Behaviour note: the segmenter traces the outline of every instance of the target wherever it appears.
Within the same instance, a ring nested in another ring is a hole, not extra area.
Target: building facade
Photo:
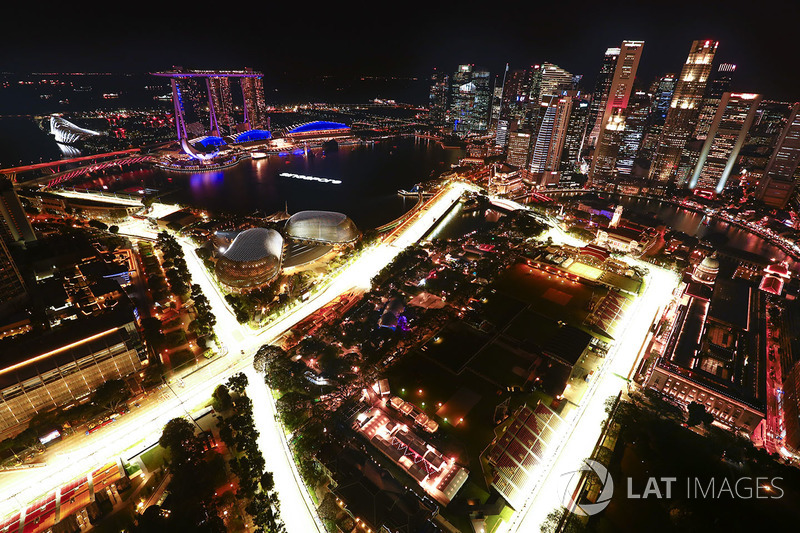
[[[794,103],[786,126],[782,132],[765,170],[764,175],[759,187],[758,197],[766,204],[774,207],[785,208],[796,184],[795,178],[800,161],[800,103]]]
[[[66,337],[61,336],[38,338],[22,346],[16,353],[26,355],[13,361],[6,361],[0,371],[0,433],[16,428],[30,420],[36,414],[66,405],[87,396],[104,382],[114,379],[123,379],[142,369],[146,358],[132,313],[130,319],[118,326],[111,326],[106,329],[72,328]]]
[[[689,188],[711,190],[718,194],[724,191],[761,100],[761,95],[746,93],[724,93],[722,97],[716,114],[712,122],[695,167],[689,182]]]
[[[449,110],[447,122],[454,132],[460,135],[486,132],[489,128],[490,110],[492,98],[492,92],[490,74],[487,70],[477,68],[473,65],[459,65],[458,69],[451,78],[451,88]]]
[[[687,141],[694,131],[697,118],[711,70],[714,57],[719,43],[711,40],[697,40],[692,43],[689,54],[676,83],[661,135],[656,147],[649,174],[650,179],[665,184],[675,181],[682,152]],[[684,186],[683,182],[675,182],[679,186]]]

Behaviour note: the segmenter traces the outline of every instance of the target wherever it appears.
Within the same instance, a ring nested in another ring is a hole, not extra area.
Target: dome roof
[[[315,121],[300,125],[291,129],[288,133],[292,134],[313,132],[320,131],[337,130],[350,129],[347,125],[342,123],[326,121]]]
[[[277,231],[265,228],[251,228],[240,233],[236,236],[231,244],[222,254],[225,259],[238,262],[255,261],[271,256],[277,258],[281,258],[283,247],[283,238]]]
[[[713,255],[706,256],[701,263],[700,267],[705,270],[719,270],[719,262],[716,258],[714,253]]]
[[[291,216],[286,223],[286,233],[290,238],[328,243],[347,243],[356,240],[359,234],[358,230],[353,222],[345,214],[326,211],[301,211]]]

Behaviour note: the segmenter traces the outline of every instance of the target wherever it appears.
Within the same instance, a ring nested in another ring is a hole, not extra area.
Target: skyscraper
[[[26,294],[25,286],[21,275],[15,264],[3,239],[0,239],[0,311],[5,311],[8,307],[24,298]]]
[[[230,134],[235,132],[235,126],[236,122],[233,111],[233,102],[230,84],[230,79],[226,77],[215,77],[211,76],[206,78],[208,92],[210,103],[209,107],[210,111],[210,131],[217,136]]]
[[[571,110],[567,127],[561,159],[561,170],[567,173],[572,174],[578,167],[585,142],[587,133],[587,126],[590,110],[590,101],[584,97],[581,93],[576,91],[570,95],[570,92],[565,95],[572,98]]]
[[[605,173],[602,179],[607,179],[616,167],[616,159],[619,147],[614,143],[622,141],[625,125],[626,111],[632,90],[635,77],[641,57],[644,41],[623,41],[609,86],[602,117],[600,122],[601,126],[597,139],[597,147],[589,177],[593,182],[597,173]],[[614,137],[615,142],[603,142],[603,135],[608,134]],[[632,166],[632,156],[631,163],[627,168],[627,174]],[[601,160],[602,163],[598,169],[596,162]],[[606,127],[611,123],[613,118],[614,124],[610,127]]]
[[[531,97],[535,102],[540,103],[548,96],[559,96],[563,91],[574,89],[574,76],[570,73],[557,65],[545,62],[535,72],[531,89]]]
[[[525,169],[528,165],[532,142],[532,137],[530,132],[517,130],[509,132],[508,141],[508,145],[506,162],[510,165]]]
[[[435,70],[431,77],[431,86],[429,98],[429,121],[431,125],[438,128],[444,126],[446,122],[446,117],[448,100],[449,76],[443,72]]]
[[[635,91],[631,96],[625,114],[625,128],[623,132],[617,157],[616,166],[619,176],[624,177],[631,174],[640,149],[650,109],[651,102],[648,93],[641,91]]]
[[[649,176],[651,180],[667,183],[674,179],[683,149],[688,139],[694,130],[697,117],[712,66],[713,59],[719,43],[711,40],[697,40],[692,43],[689,54],[677,81],[675,89],[651,166]],[[682,186],[683,182],[676,185]]]
[[[590,174],[591,183],[593,187],[603,189],[610,183],[614,181],[618,173],[616,166],[623,135],[625,130],[625,114],[623,109],[616,109],[605,124],[599,137],[592,163]]]
[[[6,179],[0,179],[0,239],[9,244],[16,243],[29,243],[36,240],[36,236],[10,180]]]
[[[800,164],[800,103],[794,103],[788,122],[778,140],[777,144],[764,172],[764,176],[759,187],[758,196],[765,204],[775,207],[781,208],[785,207],[796,185],[794,177]]]
[[[263,86],[263,78],[259,76],[257,77],[244,77],[240,78],[241,87],[244,105],[244,122],[248,129],[268,129],[267,122],[267,109]],[[251,68],[246,68],[245,72],[253,72]]]
[[[555,172],[559,170],[562,153],[567,133],[570,114],[572,106],[572,97],[549,95],[542,98],[541,106],[544,110],[543,118],[536,139],[531,158],[530,170],[534,173],[549,171]]]
[[[490,73],[483,69],[476,68],[472,65],[459,65],[458,69],[454,74],[451,81],[451,99],[448,120],[448,124],[453,126],[453,131],[464,135],[474,132],[480,133],[488,130],[489,124],[492,95]]]
[[[199,70],[188,70],[181,67],[174,67],[172,71],[151,73],[156,76],[170,78],[175,116],[175,126],[179,140],[209,133],[216,135],[223,135],[248,129],[263,128],[266,120],[266,107],[263,91],[262,74],[249,68],[233,71]],[[237,78],[240,84],[243,100],[243,114],[241,123],[237,124],[231,88],[231,78]]]
[[[588,138],[588,146],[595,146],[602,126],[602,122],[611,83],[620,53],[620,48],[608,48],[605,53],[600,71],[596,80],[589,112],[589,127],[591,128]]]
[[[666,117],[674,91],[676,82],[676,76],[672,73],[668,73],[654,81],[649,92],[651,96],[651,107],[647,122],[640,152],[641,156],[648,160],[652,159],[652,157],[663,129]]]
[[[748,131],[751,125],[761,99],[761,95],[745,93],[724,93],[691,177],[689,183],[690,189],[698,189],[713,190],[718,194],[724,190]]]
[[[729,92],[732,80],[732,76],[736,69],[736,65],[724,63],[718,67],[715,75],[708,84],[705,96],[699,112],[694,134],[694,138],[700,140],[705,140],[708,134],[709,129],[721,100],[724,93]]]

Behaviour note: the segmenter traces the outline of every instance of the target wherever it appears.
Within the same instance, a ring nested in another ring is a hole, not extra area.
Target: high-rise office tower
[[[610,88],[620,53],[620,48],[608,48],[605,53],[600,71],[596,80],[589,112],[589,125],[588,146],[595,146],[601,129],[603,117]]]
[[[654,81],[649,92],[651,96],[651,109],[649,114],[640,152],[641,156],[647,160],[651,160],[656,148],[658,140],[662,132],[666,117],[674,91],[677,77],[672,73],[668,73]]]
[[[506,148],[508,141],[508,137],[510,128],[509,121],[504,119],[500,119],[497,124],[495,138],[495,146]]]
[[[689,181],[689,188],[696,189],[712,190],[718,194],[724,190],[748,131],[753,121],[756,111],[761,100],[761,95],[744,93],[724,93],[693,172]]]
[[[574,75],[556,65],[546,62],[540,66],[535,71],[531,91],[531,96],[534,101],[540,103],[548,96],[559,96],[563,91],[574,89]]]
[[[10,244],[15,243],[24,244],[32,242],[36,240],[36,236],[23,208],[11,181],[7,179],[0,179],[0,239]]]
[[[431,77],[431,85],[429,99],[429,123],[436,128],[445,126],[448,106],[449,80],[449,76],[443,72],[435,70]]]
[[[467,134],[471,132],[483,132],[488,131],[492,96],[490,73],[483,69],[476,68],[472,65],[460,65],[458,69],[451,79],[451,99],[449,111],[448,124],[452,126],[454,131],[461,134]]]
[[[560,169],[566,173],[573,174],[577,169],[579,164],[587,133],[587,125],[590,112],[590,101],[582,96],[581,93],[576,91],[571,94],[567,92],[567,96],[572,98],[571,110],[567,127],[561,159],[561,165]]]
[[[771,157],[764,172],[764,176],[759,184],[758,198],[768,205],[784,209],[796,185],[794,178],[800,164],[800,103],[795,103],[785,127],[781,134]]]
[[[622,134],[620,147],[618,152],[616,166],[619,176],[625,177],[631,174],[642,143],[645,128],[650,111],[651,105],[650,95],[643,91],[635,91],[630,98],[625,113],[625,128]]]
[[[27,293],[25,287],[22,277],[11,256],[8,248],[3,239],[0,239],[0,311],[5,312],[8,307],[24,298]]]
[[[592,163],[590,174],[591,183],[593,187],[603,189],[610,183],[614,182],[618,174],[617,169],[617,160],[625,128],[625,110],[616,108],[606,123],[599,137]]]
[[[693,132],[702,99],[712,67],[712,63],[719,43],[711,40],[697,40],[692,43],[689,54],[677,81],[675,89],[651,166],[649,176],[651,180],[667,183],[673,180],[676,174],[682,151],[687,141]],[[682,186],[683,182],[675,184]]]
[[[530,132],[526,131],[515,130],[510,132],[508,136],[508,145],[506,162],[511,165],[521,168],[527,168],[529,162],[532,143],[532,136]]]
[[[723,94],[730,91],[732,76],[736,69],[736,65],[723,63],[718,68],[707,87],[706,93],[699,112],[697,122],[694,133],[694,138],[700,140],[705,140]]]
[[[525,81],[529,78],[528,71],[523,69],[516,69],[507,73],[503,87],[503,93],[501,107],[500,118],[508,120],[519,120],[519,109],[527,101],[528,95],[526,94]]]
[[[543,97],[541,104],[544,112],[532,153],[530,169],[532,173],[538,173],[548,171],[554,172],[559,170],[562,153],[568,128],[569,118],[572,106],[572,97],[550,95]]]
[[[644,41],[623,41],[611,81],[601,121],[601,128],[597,138],[597,145],[590,174],[590,178],[593,182],[597,171],[612,172],[616,167],[615,162],[620,148],[609,142],[603,142],[602,136],[607,133],[620,142],[624,131],[618,128],[625,128],[625,116],[642,52]],[[599,160],[603,161],[598,170],[595,161]],[[614,123],[612,127],[605,128],[613,119]],[[613,159],[613,163],[609,169],[605,168]],[[602,152],[610,150],[614,154]],[[610,176],[606,172],[605,179]]]
[[[502,77],[496,75],[493,82],[492,95],[492,99],[490,117],[490,128],[496,130],[500,116],[503,103],[503,95],[505,79],[508,73],[508,65],[507,63]]]

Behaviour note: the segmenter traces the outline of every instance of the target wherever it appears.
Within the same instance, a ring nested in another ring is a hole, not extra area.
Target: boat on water
[[[253,151],[255,152],[251,152],[251,158],[254,159],[263,159],[267,157],[267,154],[264,152]]]
[[[425,191],[420,188],[419,183],[409,190],[401,189],[397,191],[400,196],[407,197],[418,197],[421,192],[424,197],[429,197],[434,195],[434,193],[430,191]]]

